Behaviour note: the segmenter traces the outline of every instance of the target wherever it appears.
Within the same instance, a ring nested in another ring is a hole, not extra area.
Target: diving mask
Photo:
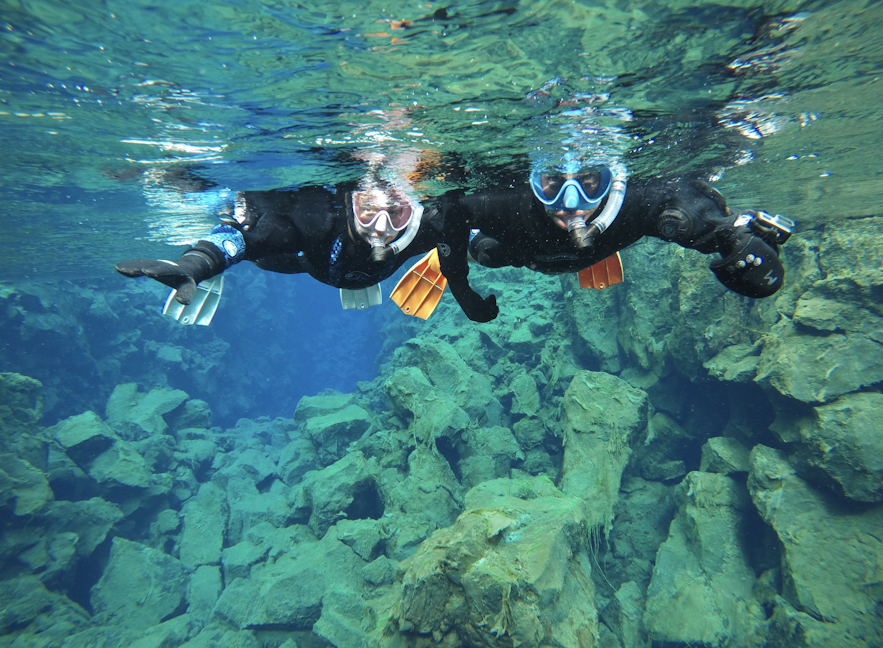
[[[582,169],[575,173],[563,173],[552,170],[536,171],[531,175],[531,187],[535,196],[544,204],[547,210],[564,211],[591,210],[598,206],[609,192],[613,181],[611,171],[605,167],[590,167]]]
[[[409,199],[393,189],[384,190],[377,187],[354,192],[352,196],[352,202],[355,231],[372,246],[371,256],[376,261],[384,260],[397,251],[388,249],[389,244],[401,235],[403,231],[407,230],[414,217],[414,207]]]

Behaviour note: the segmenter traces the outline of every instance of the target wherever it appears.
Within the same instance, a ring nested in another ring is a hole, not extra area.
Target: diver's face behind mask
[[[545,207],[548,215],[555,224],[571,233],[571,240],[578,247],[586,246],[585,235],[588,225],[588,220],[607,195],[611,187],[612,177],[610,170],[605,167],[594,168],[589,166],[574,173],[563,173],[552,170],[534,173],[531,178],[531,186],[535,196]]]
[[[352,198],[355,232],[371,245],[371,253],[373,261],[382,261],[390,257],[392,253],[388,246],[406,229],[414,214],[413,206],[406,197],[392,188],[383,188],[374,187],[354,192]]]

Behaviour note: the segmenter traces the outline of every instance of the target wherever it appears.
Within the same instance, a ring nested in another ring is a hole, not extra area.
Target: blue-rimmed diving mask
[[[613,178],[610,170],[606,167],[591,167],[582,169],[575,173],[563,173],[552,170],[538,170],[531,174],[531,187],[535,196],[544,204],[547,210],[556,211],[573,211],[594,209],[600,204],[609,192]]]

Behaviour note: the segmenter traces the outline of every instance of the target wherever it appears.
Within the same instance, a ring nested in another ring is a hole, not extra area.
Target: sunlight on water
[[[563,123],[577,123],[589,109],[617,126],[610,134],[634,176],[691,173],[714,179],[737,207],[759,206],[789,214],[806,227],[831,218],[870,213],[881,188],[873,157],[883,131],[876,108],[883,47],[870,27],[883,21],[883,8],[876,2],[741,2],[737,7],[644,0],[625,9],[554,0],[508,4],[475,1],[448,7],[433,4],[337,3],[333,8],[254,0],[234,5],[190,2],[92,5],[57,1],[5,3],[0,43],[2,90],[0,122],[6,154],[0,162],[7,222],[46,223],[63,244],[68,233],[58,222],[86,208],[99,231],[126,231],[176,244],[189,237],[155,224],[161,213],[149,191],[121,212],[82,202],[83,191],[95,198],[118,192],[139,193],[142,172],[183,164],[198,165],[219,185],[236,189],[260,189],[335,182],[354,173],[350,151],[380,143],[412,146],[456,157],[471,168],[525,170],[545,141],[554,156]],[[59,263],[99,274],[116,255],[112,243],[98,243]],[[205,213],[187,209],[185,200],[178,212],[185,230],[205,224]],[[19,229],[15,243],[24,253],[34,243]],[[453,185],[429,183],[424,190],[437,193]],[[462,182],[478,186],[487,180],[466,174]],[[42,194],[48,194],[67,197],[47,203]]]

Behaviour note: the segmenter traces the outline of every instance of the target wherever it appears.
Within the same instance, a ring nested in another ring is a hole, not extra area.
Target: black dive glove
[[[747,225],[735,228],[720,227],[714,232],[722,258],[712,261],[709,267],[723,285],[736,293],[753,298],[762,298],[770,296],[779,290],[784,283],[785,272],[784,267],[778,255],[776,243],[770,244],[752,231]]]
[[[491,295],[485,298],[481,298],[479,294],[473,292],[474,297],[468,298],[462,301],[457,300],[463,311],[471,321],[482,323],[488,322],[496,318],[499,313],[499,308],[496,303],[496,295]]]
[[[147,276],[177,291],[175,299],[180,303],[186,305],[191,302],[198,283],[222,272],[225,267],[223,253],[210,243],[200,241],[192,248],[184,253],[177,262],[161,260],[135,259],[119,263],[115,266],[115,270],[124,276],[131,277]]]

